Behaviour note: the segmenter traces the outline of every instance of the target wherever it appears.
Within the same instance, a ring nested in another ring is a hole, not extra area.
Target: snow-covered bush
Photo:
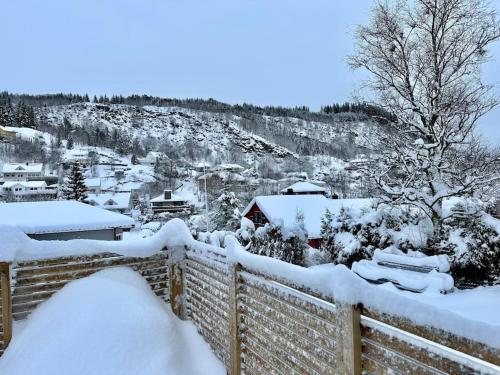
[[[423,216],[414,211],[391,208],[384,206],[362,211],[361,213],[355,214],[346,208],[342,208],[336,216],[327,211],[322,219],[321,233],[322,237],[322,250],[331,254],[331,260],[335,263],[351,266],[353,262],[371,258],[376,249],[383,249],[392,246],[404,251],[413,250],[427,246],[429,224]]]
[[[236,231],[236,236],[240,243],[244,246],[248,245],[250,243],[255,232],[255,226],[253,222],[247,218],[242,216],[240,224],[240,228]]]
[[[437,246],[451,258],[451,273],[458,284],[467,285],[495,284],[500,283],[500,221],[483,212],[481,206],[465,200],[453,206],[450,216],[444,221],[443,230],[443,238]]]
[[[211,223],[216,229],[223,230],[236,231],[239,227],[241,215],[239,209],[240,204],[239,200],[233,192],[223,192],[217,199],[214,203],[211,215]]]
[[[298,225],[286,228],[281,224],[268,224],[256,230],[251,242],[250,251],[256,254],[276,258],[286,262],[302,266],[305,265],[305,252],[308,247],[307,243],[307,239],[303,229]]]

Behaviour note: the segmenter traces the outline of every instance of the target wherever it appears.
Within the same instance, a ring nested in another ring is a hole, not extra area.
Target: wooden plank
[[[3,261],[0,265],[0,279],[1,295],[2,317],[2,329],[3,333],[2,338],[3,343],[2,348],[5,349],[9,344],[12,337],[12,308],[11,301],[10,278],[10,264]]]
[[[434,327],[426,326],[416,325],[409,320],[403,317],[398,317],[376,311],[365,307],[363,310],[363,315],[373,319],[384,323],[442,345],[493,364],[500,367],[500,349],[493,348],[473,340],[468,339]]]
[[[239,320],[238,301],[238,290],[239,286],[238,273],[241,267],[237,264],[229,265],[229,300],[230,322],[229,326],[230,346],[230,360],[229,375],[240,375],[241,371],[241,348]]]
[[[186,319],[184,299],[184,277],[186,257],[186,250],[184,246],[170,249],[171,255],[168,256],[172,261],[170,265],[170,271],[169,275],[170,287],[169,291],[170,295],[170,302],[173,312],[181,319]]]

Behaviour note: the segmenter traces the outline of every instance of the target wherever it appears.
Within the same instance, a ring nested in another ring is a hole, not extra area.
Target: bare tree
[[[371,74],[366,86],[377,94],[379,104],[389,111],[397,120],[390,125],[389,132],[378,139],[379,147],[383,152],[378,164],[379,168],[370,170],[385,200],[419,207],[430,217],[436,234],[442,222],[442,201],[448,197],[470,195],[482,187],[499,180],[500,176],[495,168],[488,168],[499,159],[491,155],[476,159],[473,167],[464,165],[463,157],[476,147],[472,137],[478,120],[500,102],[491,95],[492,87],[482,82],[480,74],[481,65],[489,58],[487,51],[489,45],[500,38],[500,26],[496,12],[490,9],[486,0],[402,0],[391,4],[386,1],[378,1],[372,11],[372,18],[369,26],[360,26],[356,31],[357,51],[349,60],[351,67],[365,69]]]

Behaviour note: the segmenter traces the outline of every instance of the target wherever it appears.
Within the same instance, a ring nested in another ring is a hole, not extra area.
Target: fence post
[[[241,265],[237,263],[228,265],[229,271],[229,297],[230,319],[230,351],[229,358],[230,362],[229,375],[240,375],[241,369],[241,344],[239,324],[238,299],[238,273],[241,269]]]
[[[339,312],[340,334],[338,338],[340,354],[342,358],[342,362],[344,366],[342,373],[352,375],[360,375],[362,371],[361,358],[361,324],[360,320],[361,312],[361,306],[344,305],[338,304],[337,305]]]
[[[185,312],[186,314],[184,292],[184,273],[186,258],[186,249],[183,245],[179,247],[169,248],[169,294],[171,307],[173,311],[180,319],[184,320],[186,319]]]
[[[4,341],[3,349],[7,348],[9,344],[12,337],[12,306],[11,301],[10,278],[10,264],[5,262],[0,262],[0,278],[1,300],[2,315],[3,337],[3,343]]]

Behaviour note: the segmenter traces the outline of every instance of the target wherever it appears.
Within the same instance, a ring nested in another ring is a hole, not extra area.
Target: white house
[[[193,207],[189,205],[188,201],[184,199],[173,194],[171,190],[166,190],[159,196],[150,200],[151,208],[154,213],[159,213],[166,212],[173,213],[185,211],[192,211]]]
[[[21,180],[17,181],[11,180],[7,180],[0,187],[0,191],[3,199],[10,199],[19,201],[22,200],[29,200],[33,198],[44,200],[49,199],[54,199],[57,197],[58,189],[58,185],[49,185],[44,181],[31,181]]]
[[[26,163],[4,163],[2,170],[2,176],[4,181],[13,180],[42,180],[44,175],[43,170],[43,163]]]
[[[132,207],[131,198],[131,192],[108,192],[104,193],[94,194],[89,194],[87,200],[89,204],[95,206],[111,211],[122,213],[129,213]]]
[[[281,190],[281,195],[312,195],[317,194],[322,195],[326,195],[327,191],[324,187],[319,186],[307,181],[299,181]]]
[[[167,157],[165,153],[156,151],[150,151],[145,158],[143,158],[139,160],[141,164],[146,165],[154,166],[157,161],[163,161],[167,159]]]
[[[47,201],[43,202],[0,203],[0,225],[6,225],[15,226],[19,228],[30,237],[39,240],[66,240],[79,238],[84,239],[109,240],[121,240],[123,231],[129,230],[134,226],[134,222],[130,217],[86,204],[74,201]]]

